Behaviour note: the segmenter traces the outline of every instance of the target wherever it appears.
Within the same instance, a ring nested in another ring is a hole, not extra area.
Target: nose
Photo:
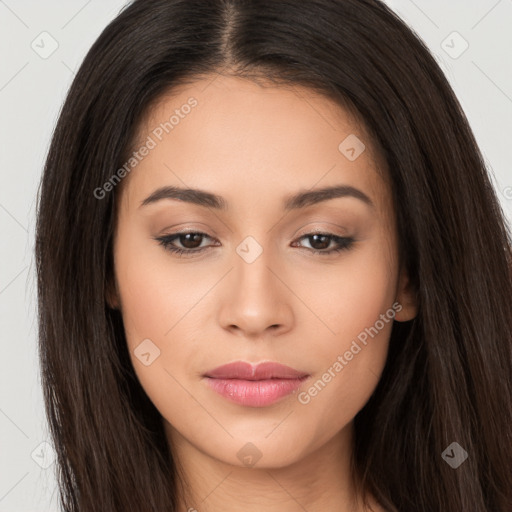
[[[292,328],[293,318],[292,300],[293,294],[287,286],[283,268],[274,261],[270,261],[268,251],[264,251],[256,260],[250,263],[235,254],[233,262],[234,267],[227,277],[220,298],[219,321],[223,328],[243,337],[252,338],[261,338],[285,333]]]

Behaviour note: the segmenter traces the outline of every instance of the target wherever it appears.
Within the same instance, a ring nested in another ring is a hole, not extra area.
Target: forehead
[[[257,83],[244,79],[219,75],[211,75],[172,89],[160,97],[148,111],[140,124],[134,147],[135,151],[149,142],[152,148],[125,180],[131,200],[141,201],[156,187],[170,184],[209,190],[227,198],[229,206],[238,197],[281,198],[293,190],[319,188],[326,186],[344,184],[361,188],[375,197],[375,202],[383,208],[387,189],[382,177],[384,168],[380,153],[376,151],[362,123],[353,115],[334,101],[307,88]]]

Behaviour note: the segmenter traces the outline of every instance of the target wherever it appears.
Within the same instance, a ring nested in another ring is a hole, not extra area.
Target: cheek
[[[127,231],[120,233],[115,250],[115,267],[125,328],[130,344],[146,338],[164,341],[170,338],[179,325],[179,320],[192,310],[199,300],[201,291],[208,283],[203,286],[195,284],[190,280],[193,276],[185,274],[180,265],[173,264],[163,248],[158,247],[158,243],[150,238],[136,237],[134,233]]]
[[[190,398],[179,384],[182,380],[180,373],[184,368],[192,368],[204,342],[201,338],[202,323],[197,319],[204,313],[200,299],[211,287],[211,280],[199,278],[197,285],[193,284],[194,275],[184,272],[179,265],[169,263],[169,257],[162,248],[155,249],[156,242],[138,239],[129,232],[120,232],[115,248],[114,260],[124,327],[129,352],[135,372],[142,386],[157,408],[162,411],[172,403],[177,405],[171,410],[181,410],[181,406]]]
[[[335,353],[349,349],[351,340],[375,324],[379,319],[392,305],[395,299],[397,272],[394,268],[393,255],[380,237],[357,248],[343,256],[341,260],[332,265],[325,265],[313,275],[309,274],[301,285],[304,300],[323,325],[319,325],[318,333],[321,337],[316,344],[321,347],[325,357],[331,357]],[[305,329],[309,320],[305,318]],[[391,321],[385,324],[390,327]]]
[[[326,333],[316,344],[315,357],[322,370],[311,379],[310,383],[297,398],[303,409],[302,414],[305,422],[321,422],[326,428],[324,435],[326,439],[352,420],[368,400],[376,387],[385,364],[394,315],[393,308],[396,276],[390,268],[388,255],[382,249],[369,249],[360,252],[352,263],[333,275],[328,288],[331,293],[323,299],[323,305],[331,321],[330,325],[334,333]]]

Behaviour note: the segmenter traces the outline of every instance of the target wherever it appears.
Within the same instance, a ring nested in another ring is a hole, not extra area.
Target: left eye
[[[205,233],[197,232],[188,232],[184,233],[177,233],[155,238],[165,249],[180,256],[191,256],[196,253],[201,253],[208,249],[210,249],[214,246],[205,246],[201,247],[201,243],[204,238],[212,238]],[[329,233],[308,233],[297,240],[308,239],[310,245],[320,245],[320,247],[301,247],[316,254],[325,255],[336,253],[347,250],[352,246],[354,239],[347,237],[342,237]],[[176,247],[174,241],[178,241],[183,247]],[[335,246],[327,250],[333,241]]]
[[[320,247],[312,247],[311,250],[316,254],[326,254],[337,253],[344,250],[348,250],[352,246],[354,239],[347,237],[342,237],[328,233],[311,233],[303,236],[298,240],[306,239],[309,241],[310,245],[319,243]],[[331,242],[334,242],[334,246],[328,250],[324,250],[330,246]]]

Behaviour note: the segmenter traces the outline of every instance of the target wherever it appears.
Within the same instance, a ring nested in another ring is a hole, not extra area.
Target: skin
[[[114,244],[115,283],[107,298],[112,306],[121,310],[133,366],[144,390],[162,415],[167,436],[187,487],[181,494],[181,510],[216,511],[364,511],[354,492],[349,464],[353,440],[353,419],[373,393],[385,364],[392,321],[388,322],[307,405],[298,401],[298,394],[310,388],[351,346],[352,341],[398,301],[402,307],[394,320],[407,322],[417,314],[407,275],[398,268],[396,221],[390,188],[377,171],[382,164],[361,124],[334,102],[305,88],[267,85],[222,75],[201,78],[166,95],[147,113],[138,133],[140,142],[193,96],[199,103],[156,145],[122,182]],[[248,407],[232,403],[209,388],[202,377],[206,371],[235,360],[280,362],[312,375],[298,391],[267,407]],[[372,200],[373,208],[355,197],[339,197],[285,213],[282,200],[295,192],[343,184],[358,188]],[[223,196],[229,206],[224,212],[174,199],[163,199],[141,207],[142,201],[158,188],[169,185],[197,188]],[[186,230],[207,234],[194,245],[187,238],[175,239],[175,247],[212,247],[191,257],[180,257],[169,252],[153,238]],[[329,255],[313,254],[312,249],[326,250],[337,246],[331,238],[324,245],[305,236],[315,230],[356,239],[349,249]],[[354,133],[367,147],[353,162],[338,150],[339,143]],[[235,250],[250,234],[264,251],[249,264]],[[145,338],[161,353],[147,366],[133,353]],[[236,455],[249,442],[256,446],[261,456],[254,466],[245,465]],[[373,510],[382,510],[370,496]]]

